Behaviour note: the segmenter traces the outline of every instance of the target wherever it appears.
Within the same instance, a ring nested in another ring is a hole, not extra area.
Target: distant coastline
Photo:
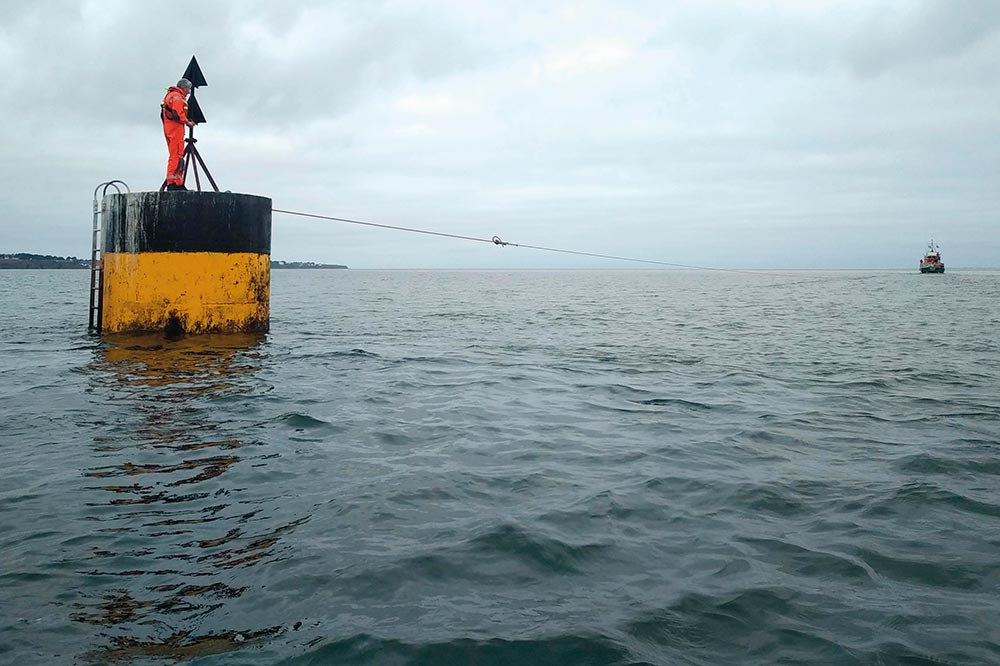
[[[0,254],[0,269],[89,269],[91,264],[89,259],[81,259],[73,256],[67,257],[26,253]],[[282,269],[348,269],[347,265],[331,264],[323,264],[311,262],[295,262],[271,261],[271,268]]]
[[[76,257],[62,257],[50,255],[44,255],[25,253],[16,253],[12,254],[0,254],[0,269],[77,269],[90,268],[90,260],[80,259]]]
[[[322,264],[311,262],[293,262],[277,261],[271,260],[271,269],[348,269],[348,266],[336,264]]]

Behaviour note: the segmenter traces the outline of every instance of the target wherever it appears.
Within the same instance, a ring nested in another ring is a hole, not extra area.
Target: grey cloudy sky
[[[197,94],[209,123],[198,128],[199,147],[222,189],[270,196],[280,208],[534,244],[708,266],[770,268],[913,267],[931,235],[940,242],[949,267],[1000,266],[1000,3],[994,0],[542,2],[311,2],[80,0],[6,1],[0,5],[0,70],[4,83],[0,209],[0,250],[88,256],[92,190],[101,181],[119,177],[136,190],[156,189],[163,180],[166,152],[157,114],[163,92],[196,54],[209,84]],[[337,262],[360,268],[453,267],[631,267],[609,262],[274,215],[272,253],[275,259]]]

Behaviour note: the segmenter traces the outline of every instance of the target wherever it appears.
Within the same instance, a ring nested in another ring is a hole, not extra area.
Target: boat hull
[[[943,265],[936,266],[924,266],[920,267],[920,273],[944,273],[945,269]]]

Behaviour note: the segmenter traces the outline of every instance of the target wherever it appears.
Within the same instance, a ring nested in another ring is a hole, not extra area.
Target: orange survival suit
[[[185,148],[185,128],[188,121],[186,95],[184,89],[174,86],[168,88],[161,106],[161,118],[163,122],[164,133],[169,153],[167,165],[166,184],[170,185],[183,186],[184,180],[183,160]]]

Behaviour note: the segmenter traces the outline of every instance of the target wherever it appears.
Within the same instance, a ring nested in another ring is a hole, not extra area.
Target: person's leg
[[[166,182],[168,187],[172,185],[177,186],[182,186],[184,181],[183,166],[184,146],[184,129],[183,125],[177,125],[176,127],[172,126],[165,127],[165,136],[168,147],[169,155],[167,166]]]

